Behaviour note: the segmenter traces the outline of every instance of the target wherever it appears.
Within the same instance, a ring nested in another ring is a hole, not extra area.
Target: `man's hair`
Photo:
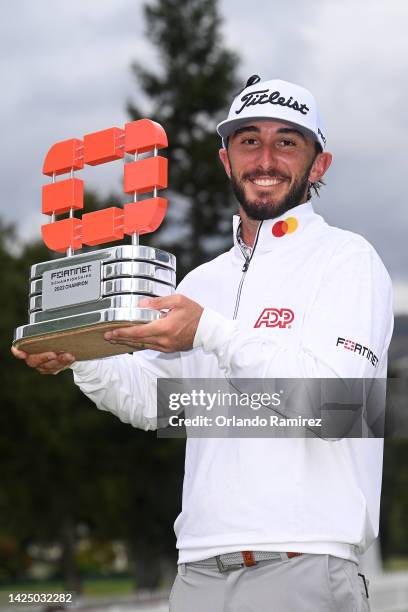
[[[309,183],[309,185],[307,195],[307,201],[311,200],[312,196],[312,190],[315,192],[313,193],[319,197],[320,197],[320,190],[323,185],[326,183],[322,180],[324,179],[319,179],[319,180],[313,183]],[[319,142],[315,141],[315,158],[322,152],[322,148]]]

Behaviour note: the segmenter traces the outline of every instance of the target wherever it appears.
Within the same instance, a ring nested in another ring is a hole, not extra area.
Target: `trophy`
[[[122,345],[113,345],[103,339],[105,333],[116,328],[147,323],[160,318],[159,311],[139,306],[141,298],[173,295],[176,283],[176,261],[173,255],[162,250],[139,244],[139,236],[155,231],[164,219],[168,200],[158,196],[158,190],[167,188],[168,176],[167,158],[158,155],[158,150],[168,146],[167,136],[161,125],[146,118],[125,124],[124,129],[115,127],[85,135],[83,140],[75,138],[56,143],[49,150],[44,160],[43,173],[51,178],[51,182],[42,188],[42,212],[50,217],[50,222],[42,226],[42,238],[48,248],[59,253],[65,253],[63,257],[36,264],[31,267],[29,298],[29,323],[15,329],[13,345],[27,353],[56,352],[70,352],[79,360],[99,358],[129,352],[129,348]],[[92,166],[123,158],[124,164],[124,193],[133,195],[133,200],[122,207],[115,206],[84,214],[79,219],[74,212],[83,209],[84,181],[73,175],[87,164]],[[130,243],[76,254],[83,246],[96,246],[121,240],[130,235]],[[65,174],[69,176],[59,181],[56,177]],[[142,199],[138,198],[139,194],[148,194]]]

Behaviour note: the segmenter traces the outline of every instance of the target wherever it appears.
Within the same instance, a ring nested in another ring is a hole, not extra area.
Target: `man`
[[[156,377],[186,378],[386,378],[387,350],[392,332],[392,300],[390,279],[374,249],[362,237],[329,226],[313,210],[310,200],[312,188],[317,190],[333,158],[325,149],[325,131],[313,96],[302,87],[280,80],[262,82],[253,76],[233,102],[228,118],[217,127],[223,141],[220,157],[240,205],[239,216],[234,218],[234,246],[230,251],[190,272],[180,285],[176,296],[146,300],[146,306],[168,310],[166,317],[150,324],[106,333],[106,341],[153,350],[92,362],[74,363],[74,356],[49,354],[31,356],[13,351],[42,373],[54,373],[71,365],[76,383],[103,410],[110,410],[125,422],[147,430],[156,426]],[[188,438],[182,511],[175,524],[179,554],[178,574],[170,597],[173,612],[227,611],[232,612],[369,610],[367,584],[358,572],[359,557],[377,536],[381,480],[382,444],[380,439],[343,439],[332,442],[316,438]]]

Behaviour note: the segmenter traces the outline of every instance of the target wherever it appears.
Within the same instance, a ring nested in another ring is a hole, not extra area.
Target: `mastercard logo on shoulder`
[[[276,222],[272,227],[272,234],[276,237],[281,237],[287,234],[292,233],[298,228],[298,223],[297,219],[293,217],[290,217],[286,219]]]

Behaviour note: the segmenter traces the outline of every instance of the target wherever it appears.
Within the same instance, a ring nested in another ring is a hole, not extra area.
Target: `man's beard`
[[[272,219],[280,216],[291,209],[299,205],[303,199],[309,187],[309,175],[314,159],[300,178],[295,181],[286,195],[282,197],[280,201],[274,202],[270,200],[261,198],[258,200],[248,200],[245,195],[245,191],[243,185],[244,182],[259,177],[280,177],[285,179],[289,178],[274,170],[264,171],[260,170],[243,174],[242,179],[239,183],[233,173],[231,175],[231,184],[233,192],[238,201],[248,217],[254,220],[261,220]]]

